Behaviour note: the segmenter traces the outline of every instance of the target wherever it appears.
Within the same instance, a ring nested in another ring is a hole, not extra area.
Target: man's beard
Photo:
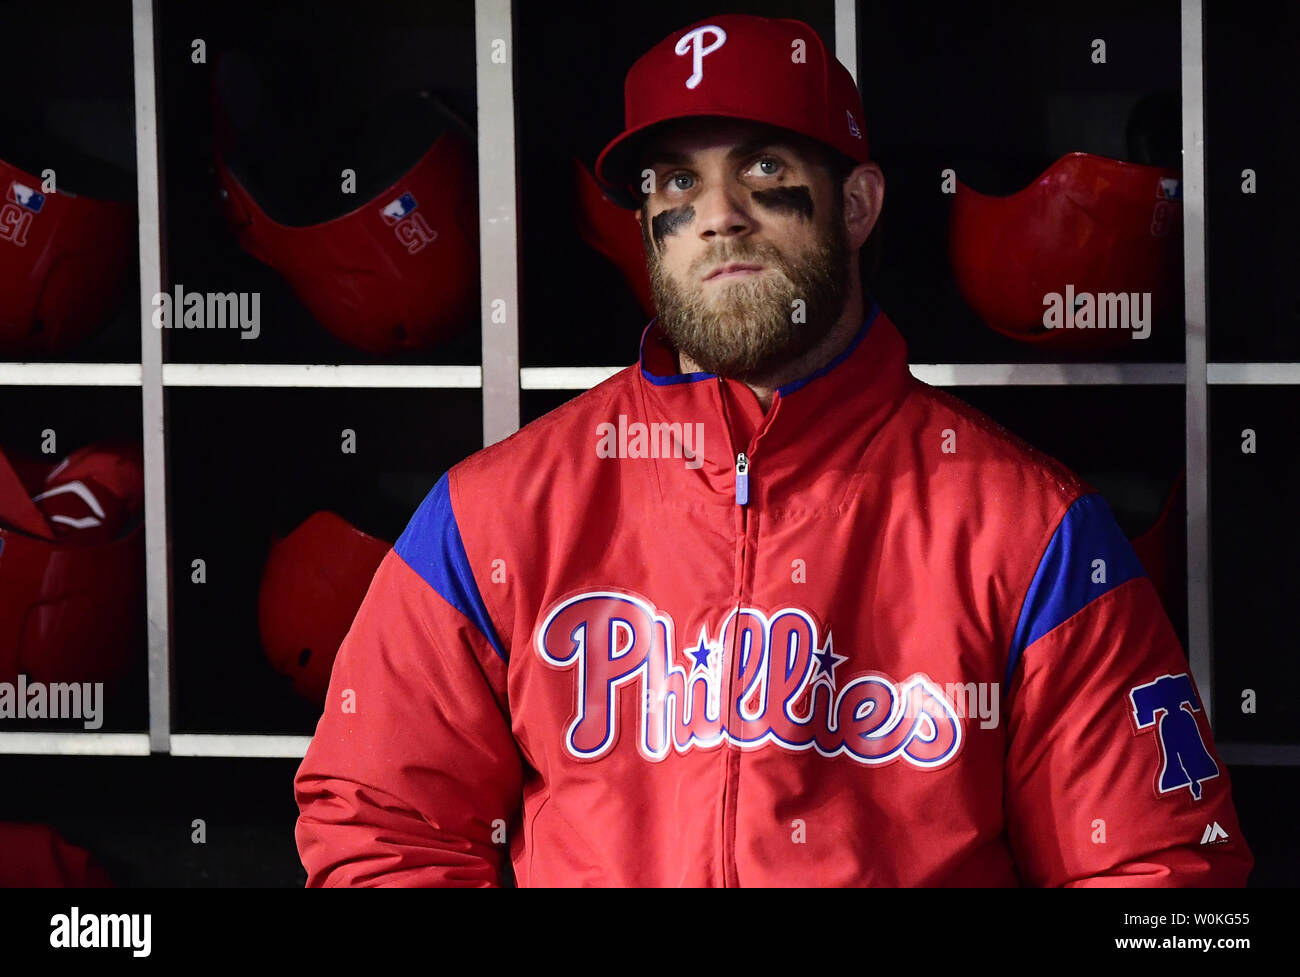
[[[790,261],[772,244],[735,239],[725,240],[694,261],[686,274],[695,287],[686,289],[666,272],[645,234],[651,285],[660,323],[673,345],[707,372],[742,381],[757,381],[811,349],[833,329],[843,311],[848,292],[847,243],[839,208],[826,229],[821,230],[815,250]],[[701,284],[701,276],[715,266],[730,262],[764,264],[766,272],[713,285]]]

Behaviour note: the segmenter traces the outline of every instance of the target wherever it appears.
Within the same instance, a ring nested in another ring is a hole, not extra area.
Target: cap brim
[[[635,158],[650,132],[663,122],[657,121],[622,133],[607,145],[598,157],[593,170],[596,179],[607,196],[617,205],[626,209],[639,209],[644,195],[638,191],[639,181],[635,166]]]

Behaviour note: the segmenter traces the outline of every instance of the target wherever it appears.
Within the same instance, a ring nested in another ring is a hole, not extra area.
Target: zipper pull
[[[736,475],[735,492],[737,505],[744,506],[748,503],[749,460],[743,451],[737,454],[736,467]]]

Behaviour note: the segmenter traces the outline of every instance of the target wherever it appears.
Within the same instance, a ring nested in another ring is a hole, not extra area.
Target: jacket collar
[[[656,317],[645,329],[640,340],[639,384],[648,422],[702,424],[702,472],[717,489],[731,491],[737,452],[744,451],[768,472],[789,465],[793,459],[832,455],[836,445],[870,438],[896,407],[910,377],[905,340],[874,300],[868,296],[862,326],[842,352],[825,365],[778,388],[766,416],[752,391],[744,383],[704,372],[684,374],[677,369],[677,356]]]
[[[643,331],[639,351],[640,370],[644,379],[652,385],[665,386],[719,379],[716,374],[704,372],[684,374],[678,370],[676,353],[656,316]],[[832,360],[820,368],[777,388],[775,392],[786,397],[815,379],[832,371],[855,351],[867,334],[871,326],[880,313],[879,305],[869,296],[865,303],[864,322],[849,344]]]

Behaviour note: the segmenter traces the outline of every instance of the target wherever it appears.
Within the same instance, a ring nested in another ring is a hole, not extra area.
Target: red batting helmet
[[[655,310],[640,226],[633,213],[613,202],[581,161],[575,156],[572,160],[577,228],[582,239],[616,266],[647,316],[655,316]]]
[[[602,151],[596,163],[597,178],[634,199],[640,179],[634,170],[636,149],[653,128],[666,121],[695,116],[715,116],[763,123],[790,130],[828,145],[860,163],[869,159],[861,99],[852,76],[825,46],[814,28],[799,20],[730,14],[706,19],[673,32],[634,62],[625,79],[625,130]]]
[[[0,822],[0,888],[114,888],[113,882],[103,867],[88,851],[67,841],[47,824]]]
[[[1075,328],[1075,309],[1066,308],[1059,329],[1044,325],[1045,296],[1149,293],[1152,319],[1160,318],[1171,298],[1181,292],[1182,227],[1180,174],[1176,170],[1121,161],[1084,153],[1072,153],[1055,162],[1030,186],[1007,197],[986,196],[959,182],[952,206],[948,249],[956,284],[967,302],[991,328],[1016,340],[1069,348],[1104,347],[1131,343],[1134,333],[1128,329]]]
[[[98,444],[79,449],[54,468],[34,463],[12,465],[2,451],[0,457],[0,681],[24,674],[34,681],[113,682],[125,669],[142,642],[144,573],[142,459],[139,444]]]
[[[136,217],[132,203],[94,199],[65,190],[43,194],[41,179],[0,159],[0,300],[0,355],[31,357],[64,353],[90,337],[122,300],[128,284],[135,244]]]
[[[366,534],[332,512],[319,510],[284,538],[273,542],[263,573],[259,594],[258,621],[263,647],[275,670],[291,679],[296,692],[323,706],[334,659],[390,543]]]
[[[347,213],[321,222],[284,222],[271,215],[273,193],[255,190],[252,169],[227,153],[217,157],[216,172],[226,217],[242,248],[282,274],[305,306],[326,330],[355,348],[378,354],[427,348],[452,337],[474,320],[478,280],[478,240],[476,170],[473,144],[428,92],[418,92],[385,106],[376,119],[395,117],[394,127],[419,115],[422,124],[441,128],[426,152],[402,177]],[[218,144],[231,139],[227,120],[218,112]]]

